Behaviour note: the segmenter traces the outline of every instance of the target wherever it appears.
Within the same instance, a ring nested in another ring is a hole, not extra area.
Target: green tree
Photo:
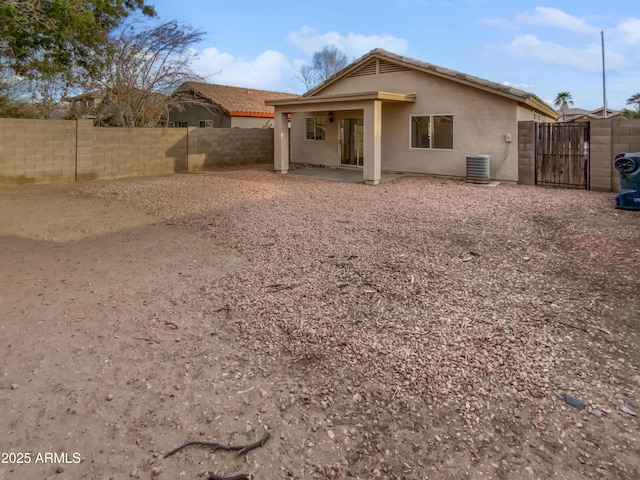
[[[626,109],[623,110],[623,115],[625,118],[636,119],[640,119],[640,110]]]
[[[626,102],[627,105],[632,105],[635,107],[636,111],[640,111],[640,93],[636,93],[628,98]]]
[[[322,50],[314,53],[312,60],[312,65],[305,65],[300,68],[297,78],[301,80],[305,85],[308,90],[314,86],[324,81],[343,68],[348,64],[348,59],[346,55],[340,51],[334,46],[325,46]]]
[[[17,101],[5,95],[0,95],[0,118],[39,118],[39,114],[33,109],[32,105],[25,101]]]
[[[9,67],[18,75],[28,78],[32,73],[47,74],[71,73],[75,69],[90,70],[95,67],[95,52],[102,48],[109,34],[127,17],[136,11],[148,16],[156,16],[153,7],[146,5],[144,0],[0,0],[0,55]]]
[[[559,108],[562,113],[562,120],[565,121],[565,115],[568,105],[573,105],[572,95],[567,91],[562,92],[558,93],[554,101],[554,105]]]

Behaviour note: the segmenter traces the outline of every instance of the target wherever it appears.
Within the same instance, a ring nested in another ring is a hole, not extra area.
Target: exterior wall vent
[[[490,155],[466,155],[466,181],[470,183],[483,184],[488,184],[490,181]]]
[[[377,59],[373,59],[355,72],[350,75],[350,77],[354,77],[371,75],[375,75],[377,72]]]
[[[379,74],[385,73],[389,73],[407,71],[412,70],[404,65],[401,65],[384,60],[380,60],[379,65]]]

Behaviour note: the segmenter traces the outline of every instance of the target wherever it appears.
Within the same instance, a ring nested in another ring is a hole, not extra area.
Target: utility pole
[[[602,72],[603,94],[603,118],[607,118],[608,114],[607,113],[607,104],[606,89],[605,66],[605,62],[604,39],[604,33],[602,29],[601,33],[602,53]]]

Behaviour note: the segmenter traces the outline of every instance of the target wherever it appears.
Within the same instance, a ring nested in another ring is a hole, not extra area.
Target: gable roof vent
[[[470,183],[481,184],[486,184],[490,183],[490,155],[466,155],[466,181]]]
[[[362,67],[356,71],[351,74],[350,77],[354,77],[371,75],[375,75],[377,72],[377,59],[373,59]]]
[[[389,73],[407,71],[411,70],[409,67],[391,62],[390,61],[380,60],[379,62],[378,71],[380,74],[385,73]]]

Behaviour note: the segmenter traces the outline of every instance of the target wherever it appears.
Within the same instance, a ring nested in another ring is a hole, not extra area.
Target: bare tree
[[[297,78],[303,82],[308,90],[314,86],[326,80],[343,68],[348,64],[348,59],[346,55],[340,51],[334,46],[325,46],[322,50],[314,53],[312,60],[312,65],[305,65],[300,68]]]
[[[97,124],[127,127],[156,126],[168,117],[169,109],[178,108],[186,101],[191,101],[173,93],[179,86],[188,81],[203,81],[190,67],[195,55],[190,47],[202,39],[204,33],[178,25],[174,20],[151,29],[137,30],[132,26],[126,27],[116,36],[112,37],[103,63],[104,67],[89,87],[99,91],[102,99],[99,108],[95,110]]]

